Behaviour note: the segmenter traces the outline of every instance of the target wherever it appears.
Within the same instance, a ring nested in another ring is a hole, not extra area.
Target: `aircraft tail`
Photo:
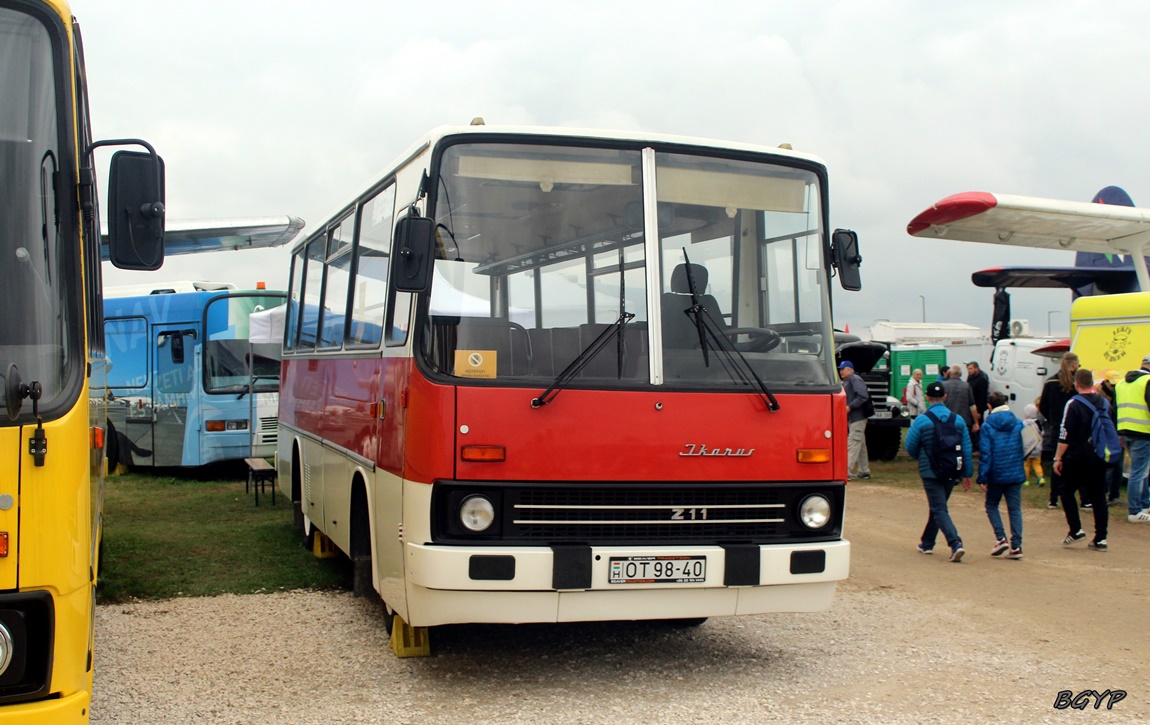
[[[1085,252],[1077,252],[1074,267],[1110,268],[1133,268],[1132,260],[1128,256]],[[1125,190],[1116,186],[1107,186],[1097,192],[1091,203],[1095,203],[1120,206],[1133,207],[1134,203]],[[1089,296],[1106,293],[1093,284],[1074,289],[1073,298],[1076,299],[1081,296]],[[1136,279],[1131,289],[1122,291],[1129,292],[1135,292],[1140,291]]]

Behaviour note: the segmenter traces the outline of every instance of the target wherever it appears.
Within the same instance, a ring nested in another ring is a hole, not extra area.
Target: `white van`
[[[1048,377],[1057,371],[1058,363],[1049,357],[1035,354],[1034,351],[1057,342],[1059,338],[1011,338],[998,341],[995,347],[992,369],[984,369],[990,379],[989,391],[1002,391],[1007,397],[1010,408],[1020,418],[1024,418],[1025,406],[1036,401],[1040,397],[1043,385]]]

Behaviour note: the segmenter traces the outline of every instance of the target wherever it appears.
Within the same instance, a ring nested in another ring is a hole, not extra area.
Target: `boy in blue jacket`
[[[996,536],[996,540],[990,555],[997,557],[1006,554],[1006,558],[1022,559],[1022,532],[1021,489],[1026,480],[1022,435],[1023,424],[1008,407],[1006,396],[1000,392],[993,392],[988,399],[991,409],[981,429],[979,473],[977,481],[986,493],[985,505],[988,518]],[[1006,499],[1012,537],[1007,542],[998,503],[1004,498]]]
[[[951,550],[950,562],[959,563],[965,554],[963,543],[949,514],[947,503],[955,483],[943,481],[932,469],[930,458],[934,437],[934,423],[927,414],[921,414],[914,419],[906,437],[905,446],[909,455],[918,460],[920,473],[930,512],[917,550],[923,554],[932,554],[938,532],[942,531]],[[962,417],[957,417],[954,423],[961,436],[962,441],[961,480],[964,490],[970,491],[973,468],[970,436]],[[937,416],[942,422],[947,420],[954,414],[943,404],[946,396],[942,383],[932,382],[925,389],[928,407],[927,413]]]

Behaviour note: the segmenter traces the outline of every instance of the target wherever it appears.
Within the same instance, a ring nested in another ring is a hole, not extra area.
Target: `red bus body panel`
[[[797,449],[833,449],[832,408],[846,408],[842,400],[828,395],[779,395],[780,411],[768,412],[761,398],[747,394],[565,390],[549,405],[532,409],[533,389],[458,388],[456,477],[461,480],[562,481],[583,480],[658,481],[760,481],[835,480],[835,455],[827,463],[799,464]],[[505,445],[505,463],[469,463],[459,458],[458,448],[467,445]]]
[[[769,413],[760,397],[748,394],[647,391],[565,390],[548,406],[530,407],[538,389],[440,385],[424,378],[407,358],[356,359],[285,361],[281,389],[283,421],[342,447],[407,480],[428,483],[438,479],[489,481],[789,481],[846,479],[846,410],[842,394],[779,395],[780,410]],[[459,452],[464,445],[494,445],[506,447],[506,461],[496,463],[464,462]],[[829,450],[829,463],[799,463],[798,449]],[[373,416],[373,404],[383,401],[383,420]]]

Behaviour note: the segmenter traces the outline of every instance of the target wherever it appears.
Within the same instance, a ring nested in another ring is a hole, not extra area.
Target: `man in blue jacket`
[[[949,562],[959,563],[965,554],[962,541],[949,514],[947,502],[955,484],[943,481],[933,470],[929,458],[935,435],[934,423],[929,415],[923,414],[915,418],[906,436],[905,446],[908,454],[919,461],[919,470],[930,511],[918,548],[922,554],[932,554],[940,529],[952,551]],[[961,416],[955,416],[954,424],[962,436],[961,480],[964,490],[970,491],[973,471],[971,442],[969,432]],[[954,415],[944,404],[946,394],[942,383],[934,382],[926,387],[928,411],[942,422]]]
[[[867,413],[865,409],[870,398],[865,382],[855,374],[852,362],[844,360],[838,366],[848,408],[848,470],[849,478],[870,479],[869,457],[866,442]]]
[[[1008,408],[1006,395],[996,390],[987,397],[990,410],[981,428],[978,482],[986,494],[985,508],[997,540],[990,553],[997,557],[1006,554],[1006,558],[1022,559],[1022,526],[1021,487],[1026,480],[1022,436],[1023,422]],[[1000,501],[1005,497],[1012,535],[1008,543],[999,508]]]

